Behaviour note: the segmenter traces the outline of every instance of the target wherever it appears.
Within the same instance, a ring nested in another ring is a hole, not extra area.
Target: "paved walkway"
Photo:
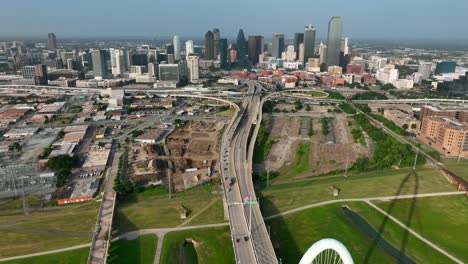
[[[393,196],[372,197],[370,198],[359,198],[339,199],[326,201],[304,206],[300,207],[290,210],[282,212],[278,214],[273,215],[263,218],[266,220],[275,218],[287,215],[305,210],[330,204],[338,203],[343,202],[350,202],[359,201],[364,202],[376,200],[387,201],[399,199],[406,199],[419,198],[428,197],[443,196],[467,194],[467,191],[457,191],[453,192],[440,192],[420,194],[401,195]]]
[[[378,207],[371,202],[370,201],[366,201],[366,203],[387,217],[399,225],[413,235],[425,243],[439,252],[443,254],[455,262],[459,264],[463,264],[464,262],[458,259],[451,255],[447,252],[439,247],[416,232],[412,229],[408,227],[400,221],[386,212],[382,209]]]
[[[44,255],[50,254],[57,253],[74,250],[84,248],[89,248],[91,244],[92,243],[85,243],[87,244],[82,244],[70,247],[53,250],[40,252],[31,254],[17,256],[5,258],[0,259],[0,262],[8,261],[26,258]]]

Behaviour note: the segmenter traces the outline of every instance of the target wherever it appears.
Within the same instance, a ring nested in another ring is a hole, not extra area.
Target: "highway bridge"
[[[222,178],[228,210],[235,256],[237,263],[278,263],[268,232],[263,219],[255,193],[252,178],[252,152],[247,150],[249,135],[252,126],[255,122],[260,125],[258,117],[261,112],[262,103],[260,93],[255,93],[263,88],[257,82],[249,81],[244,82],[249,86],[248,95],[244,99],[241,105],[225,131],[222,141],[221,150],[221,164]],[[256,137],[253,133],[249,145],[253,147]]]

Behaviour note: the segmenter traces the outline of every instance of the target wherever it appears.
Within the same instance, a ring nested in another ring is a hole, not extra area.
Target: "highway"
[[[225,193],[228,208],[230,223],[235,255],[237,263],[278,263],[277,259],[262,216],[256,196],[252,180],[251,158],[247,154],[247,148],[251,126],[257,121],[257,117],[262,105],[260,93],[256,93],[263,88],[256,82],[244,81],[249,87],[248,95],[245,96],[239,109],[226,130],[225,134],[222,141],[221,152],[221,166],[223,186]],[[250,145],[254,144],[255,138],[253,135]],[[250,201],[248,205],[245,201]]]

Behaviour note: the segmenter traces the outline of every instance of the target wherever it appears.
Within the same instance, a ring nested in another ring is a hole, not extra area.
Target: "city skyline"
[[[0,37],[41,37],[51,31],[63,38],[78,37],[143,37],[156,38],[177,35],[184,37],[202,36],[207,29],[219,28],[224,37],[233,38],[241,27],[249,35],[271,36],[275,31],[284,33],[286,39],[290,39],[295,32],[301,32],[305,25],[312,24],[317,30],[317,38],[327,37],[327,26],[329,18],[333,16],[341,16],[345,22],[342,34],[354,38],[374,38],[391,39],[395,38],[406,39],[459,39],[468,33],[468,29],[458,22],[464,20],[464,12],[468,7],[468,3],[451,0],[446,1],[447,10],[435,5],[429,5],[427,1],[416,0],[410,3],[400,0],[382,3],[366,0],[351,6],[343,0],[322,1],[315,3],[299,0],[287,3],[291,7],[302,7],[292,9],[294,13],[283,13],[292,19],[272,20],[272,14],[284,12],[284,6],[269,3],[269,9],[265,9],[265,1],[250,2],[243,0],[229,7],[229,12],[224,12],[227,8],[224,3],[207,0],[195,2],[184,0],[178,6],[183,6],[183,10],[177,10],[168,3],[156,3],[145,0],[135,1],[130,5],[113,1],[111,6],[108,0],[96,2],[82,1],[79,6],[62,5],[58,6],[50,2],[39,2],[28,0],[20,0],[9,4],[9,12],[0,17],[0,24],[10,24],[13,20],[15,27],[4,27],[0,29]],[[120,15],[107,15],[109,14],[138,15],[138,20],[126,19],[123,24]],[[163,14],[158,14],[157,10],[169,10]],[[70,11],[80,16],[76,17],[70,16]],[[448,10],[449,6],[457,6],[457,8]],[[258,21],[270,21],[270,23],[258,23]],[[188,12],[184,10],[198,10],[197,12]],[[180,14],[174,19],[174,12]]]

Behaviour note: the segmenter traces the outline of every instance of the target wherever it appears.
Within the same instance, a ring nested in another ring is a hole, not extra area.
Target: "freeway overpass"
[[[237,263],[278,263],[276,256],[257,201],[251,176],[252,170],[251,151],[247,149],[247,145],[251,128],[256,121],[259,126],[258,114],[261,113],[262,102],[260,99],[260,93],[256,93],[263,88],[257,82],[245,81],[248,86],[248,95],[244,99],[236,114],[228,126],[223,136],[221,148],[221,166],[223,186],[227,203],[235,255]],[[256,138],[253,134],[250,144],[252,149]]]

